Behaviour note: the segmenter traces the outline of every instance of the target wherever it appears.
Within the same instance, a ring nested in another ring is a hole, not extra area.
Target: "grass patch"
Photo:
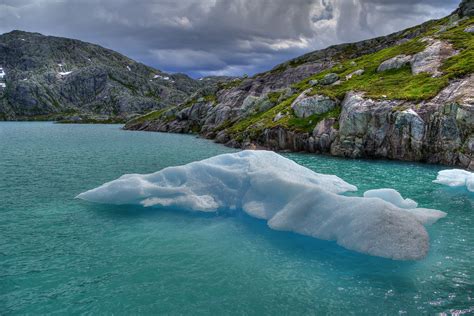
[[[149,121],[157,120],[157,119],[161,118],[168,108],[164,108],[164,109],[157,110],[150,112],[146,114],[133,119],[128,122],[127,121],[127,125],[132,125],[142,123]]]
[[[234,88],[238,86],[242,83],[243,79],[234,79],[234,80],[227,82],[219,83],[218,88],[220,89],[218,90],[225,89],[229,89]]]
[[[448,59],[444,64],[441,70],[447,74],[449,78],[461,77],[474,72],[474,34],[470,33],[464,31],[467,27],[474,24],[474,17],[464,21],[457,26],[441,34],[440,38],[448,41],[452,43],[455,49],[460,50],[459,54]]]

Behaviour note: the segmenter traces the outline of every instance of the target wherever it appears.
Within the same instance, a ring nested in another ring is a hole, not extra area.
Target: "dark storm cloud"
[[[96,43],[114,49],[142,62],[167,71],[185,72],[195,76],[214,74],[224,74],[239,75],[245,73],[251,74],[268,69],[283,61],[301,54],[336,43],[359,40],[396,31],[428,20],[446,15],[456,8],[458,0],[216,0],[153,0],[143,1],[121,0],[0,0],[0,33],[18,29],[75,38]]]

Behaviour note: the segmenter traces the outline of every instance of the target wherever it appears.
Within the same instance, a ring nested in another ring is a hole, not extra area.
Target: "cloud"
[[[334,44],[353,41],[386,34],[435,18],[447,15],[456,8],[458,0],[239,0],[153,0],[143,1],[121,0],[0,0],[0,33],[18,29],[52,35],[76,38],[111,48],[142,62],[166,71],[188,73],[194,76],[210,74],[228,74],[237,75],[243,72],[251,74],[269,69],[279,63],[307,52]]]

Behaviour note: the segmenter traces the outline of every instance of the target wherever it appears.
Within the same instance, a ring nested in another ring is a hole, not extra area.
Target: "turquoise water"
[[[267,229],[264,222],[244,216],[206,215],[160,209],[145,209],[141,207],[96,205],[73,199],[77,194],[127,173],[150,173],[167,166],[182,164],[233,150],[193,136],[121,131],[118,125],[63,125],[48,123],[0,123],[0,314],[164,314],[250,314],[254,315],[307,314],[413,314],[461,311],[474,314],[474,195],[463,189],[451,189],[431,183],[441,167],[407,163],[344,160],[313,155],[291,154],[285,155],[318,172],[334,174],[359,187],[359,194],[368,189],[390,187],[419,202],[421,207],[437,208],[447,212],[449,216],[429,228],[432,246],[428,258],[418,262],[399,262],[367,256],[346,250],[333,243]]]

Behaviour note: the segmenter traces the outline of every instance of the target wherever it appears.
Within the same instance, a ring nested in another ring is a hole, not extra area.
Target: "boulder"
[[[412,58],[412,56],[406,55],[398,55],[381,63],[376,71],[381,72],[393,69],[399,69],[407,65],[411,62]]]
[[[363,74],[364,74],[365,71],[362,69],[358,69],[360,70],[357,70],[346,76],[346,80],[348,80],[355,76],[359,76]]]
[[[317,114],[322,114],[327,112],[335,108],[337,102],[326,96],[320,95],[308,96],[304,93],[295,100],[291,106],[297,118],[306,118],[312,115]]]
[[[328,73],[322,80],[321,78],[320,84],[325,85],[329,85],[334,83],[339,80],[339,76],[337,74],[333,73]]]
[[[474,33],[474,25],[470,25],[472,26],[467,27],[464,31],[468,33]]]
[[[221,131],[216,135],[215,140],[215,142],[218,143],[224,144],[228,142],[230,139],[231,138],[227,135],[226,131]]]
[[[276,105],[276,104],[271,102],[267,95],[264,95],[259,97],[251,95],[250,95],[246,97],[242,103],[241,110],[242,115],[245,116],[251,115],[257,113],[264,112],[270,109]]]
[[[274,116],[273,122],[276,122],[283,118],[285,115],[280,112],[278,112],[275,117]]]

